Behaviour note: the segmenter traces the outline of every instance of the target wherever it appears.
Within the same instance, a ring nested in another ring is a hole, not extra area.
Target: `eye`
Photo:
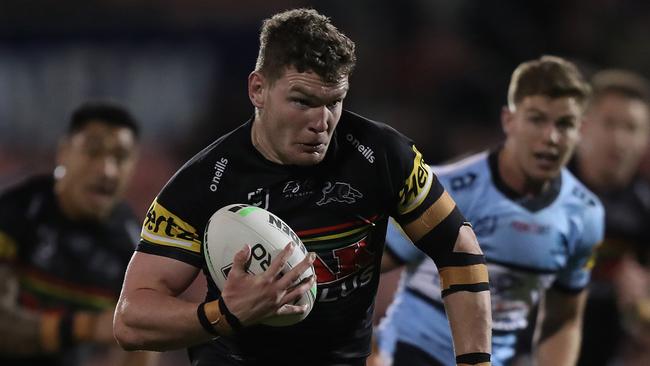
[[[539,125],[545,122],[545,118],[543,116],[539,115],[529,115],[527,118],[528,121],[533,124],[538,125]]]
[[[342,100],[340,99],[337,100],[331,103],[327,104],[327,108],[331,110],[335,109],[340,103],[341,105]]]
[[[557,122],[557,126],[559,129],[566,130],[572,129],[576,127],[576,124],[574,119],[562,119]]]
[[[291,102],[300,108],[307,108],[312,106],[312,104],[308,99],[299,97],[293,97],[292,99],[291,97]]]

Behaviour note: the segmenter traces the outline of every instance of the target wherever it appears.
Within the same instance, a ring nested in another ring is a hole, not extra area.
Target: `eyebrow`
[[[297,92],[301,94],[310,99],[313,99],[323,103],[324,99],[325,98],[321,98],[320,96],[310,92],[307,89],[300,85],[298,85],[290,88],[289,92]],[[344,89],[339,93],[334,94],[336,98],[331,98],[336,100],[341,99],[345,96],[348,90],[347,86],[345,89]]]

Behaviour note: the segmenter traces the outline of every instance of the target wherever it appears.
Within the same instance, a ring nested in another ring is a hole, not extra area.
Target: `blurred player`
[[[136,219],[121,199],[133,170],[137,154],[138,127],[130,114],[120,106],[103,102],[82,104],[72,115],[67,134],[60,144],[56,157],[58,165],[53,176],[36,176],[6,190],[0,196],[0,365],[79,365],[99,360],[107,360],[116,365],[132,357],[142,362],[143,355],[128,355],[118,348],[112,333],[112,317],[126,267],[135,247],[138,233]]]
[[[501,119],[506,138],[502,146],[494,150],[471,156],[453,164],[432,168],[473,226],[488,263],[493,318],[492,365],[507,365],[514,355],[518,332],[526,328],[529,310],[541,300],[543,309],[537,342],[536,357],[538,365],[558,366],[575,364],[579,351],[581,323],[590,271],[590,262],[594,246],[602,240],[604,211],[598,199],[578,181],[565,167],[578,141],[582,114],[590,89],[574,65],[558,57],[546,56],[520,64],[513,73],[508,92],[508,105],[503,108]],[[395,225],[388,228],[387,253],[381,266],[384,271],[404,263],[407,267],[395,299],[379,328],[378,341],[382,356],[395,366],[453,365],[453,346],[445,309],[440,297],[455,283],[446,284],[444,276],[452,268],[439,268],[412,245]]]
[[[142,230],[142,239],[127,273],[115,320],[116,337],[125,348],[164,350],[191,346],[189,353],[194,365],[364,365],[370,346],[372,314],[388,217],[395,216],[417,244],[443,268],[452,265],[461,279],[446,297],[459,363],[490,365],[490,330],[489,295],[484,259],[472,231],[450,197],[438,182],[411,141],[390,127],[341,109],[349,88],[348,79],[355,64],[354,43],[334,27],[328,18],[313,10],[297,9],[273,15],[262,27],[257,65],[248,80],[249,97],[255,109],[254,118],[216,141],[182,167],[153,202]],[[271,210],[290,225],[312,253],[281,276],[291,244],[275,257],[266,272],[255,276],[246,272],[246,263],[252,254],[248,245],[235,255],[232,269],[221,293],[209,277],[205,303],[193,303],[177,297],[206,266],[202,253],[204,227],[215,210],[232,203],[248,203]],[[258,324],[268,316],[302,313],[305,308],[291,304],[318,280],[317,302],[305,321],[286,327],[271,327]],[[313,263],[317,275],[296,286],[290,284]]]
[[[599,250],[585,316],[583,345],[579,364],[586,366],[609,365],[617,356],[624,365],[650,365],[650,275],[648,271],[650,267],[650,184],[638,176],[639,165],[648,145],[650,129],[649,111],[650,91],[647,81],[639,75],[623,70],[603,70],[593,77],[593,97],[585,116],[582,140],[578,147],[573,171],[587,186],[599,196],[607,212],[606,219],[605,241]]]

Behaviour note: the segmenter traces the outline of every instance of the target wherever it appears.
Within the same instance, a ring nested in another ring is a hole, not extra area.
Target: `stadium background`
[[[430,163],[440,163],[455,156],[494,145],[500,138],[499,116],[511,70],[521,61],[547,54],[561,55],[577,63],[587,75],[603,67],[629,68],[650,78],[650,1],[585,0],[532,2],[511,0],[493,1],[463,0],[342,1],[254,0],[249,1],[197,0],[1,0],[0,5],[0,187],[31,173],[52,170],[57,138],[63,134],[71,109],[88,98],[111,98],[128,106],[143,124],[143,147],[140,162],[128,198],[140,217],[163,184],[182,163],[218,136],[248,119],[253,112],[246,94],[246,80],[255,63],[258,32],[262,19],[279,10],[299,6],[312,6],[333,18],[334,22],[357,43],[358,62],[345,107],[374,119],[384,121],[413,138]],[[650,177],[650,159],[646,159],[642,173]]]

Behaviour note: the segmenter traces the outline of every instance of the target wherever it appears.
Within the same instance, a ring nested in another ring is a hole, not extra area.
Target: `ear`
[[[69,146],[70,142],[68,137],[64,137],[59,141],[56,152],[56,158],[55,158],[57,167],[58,166],[65,166],[69,149]]]
[[[266,81],[264,77],[259,71],[254,71],[249,74],[248,81],[248,90],[249,98],[254,106],[259,109],[263,109],[265,100],[265,95]]]
[[[507,136],[512,128],[513,112],[514,114],[514,112],[510,110],[508,106],[503,106],[501,110],[501,124],[503,132],[504,132]]]

